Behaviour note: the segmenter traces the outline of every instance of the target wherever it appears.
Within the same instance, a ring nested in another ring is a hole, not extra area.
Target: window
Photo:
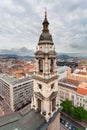
[[[42,89],[42,85],[40,84],[38,84],[39,89],[43,90]]]
[[[52,110],[53,112],[56,108],[56,98],[52,99]]]
[[[43,72],[43,59],[40,59],[39,62],[39,71],[42,72]]]
[[[51,89],[55,88],[54,87],[54,83],[52,84],[51,85]]]
[[[54,66],[53,58],[52,60],[51,58],[50,65],[50,72],[53,72]]]

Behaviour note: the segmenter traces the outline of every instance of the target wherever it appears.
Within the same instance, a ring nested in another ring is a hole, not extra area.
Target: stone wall
[[[49,126],[47,129],[48,130],[60,130],[60,115],[59,112],[53,121]]]

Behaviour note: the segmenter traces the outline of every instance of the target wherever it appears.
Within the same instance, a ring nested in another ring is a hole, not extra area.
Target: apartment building
[[[77,105],[79,106],[83,106],[87,111],[87,83],[81,82],[83,83],[80,83],[77,89]]]
[[[75,73],[70,73],[70,67],[66,74],[66,78],[61,79],[61,81],[60,79],[58,83],[59,91],[60,99],[60,103],[65,100],[67,99],[72,101],[73,105],[76,106],[83,106],[85,110],[86,109],[87,111],[87,81],[86,83],[87,79],[86,81],[87,76],[85,73],[83,76],[82,69],[80,72],[79,70],[77,74],[76,72],[78,71],[75,71]]]
[[[12,76],[9,76],[5,74],[6,75],[1,75],[0,78],[0,94],[4,99],[10,107],[12,110],[12,111],[16,111],[23,107],[24,105],[28,104],[31,100],[33,93],[33,82],[31,77],[25,77],[21,79],[16,78]]]

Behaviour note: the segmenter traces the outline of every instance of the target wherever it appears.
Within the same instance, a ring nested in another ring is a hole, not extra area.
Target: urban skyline
[[[0,27],[0,48],[2,49],[6,49],[19,48],[26,47],[26,48],[35,50],[36,45],[38,42],[38,34],[39,36],[42,30],[42,26],[40,23],[42,22],[43,14],[45,7],[47,8],[48,16],[49,21],[51,21],[49,27],[50,32],[51,34],[52,32],[55,45],[57,52],[68,52],[86,53],[87,44],[86,43],[87,37],[86,32],[87,34],[87,22],[86,24],[87,17],[86,12],[87,14],[87,5],[85,0],[85,4],[82,0],[75,0],[71,1],[67,0],[58,0],[60,1],[55,0],[52,3],[52,0],[49,0],[45,2],[44,0],[40,1],[35,0],[34,2],[33,2],[29,0],[18,0],[20,1],[14,0],[16,1],[10,0],[2,0],[4,1],[0,1]]]
[[[0,130],[2,129],[6,130],[8,129],[13,130],[20,130],[18,129],[25,130],[29,129],[32,130],[43,130],[41,129],[48,130],[65,130],[66,128],[69,130],[82,130],[87,129],[87,123],[85,123],[87,120],[87,59],[72,57],[65,58],[61,57],[57,57],[57,55],[55,45],[55,41],[53,44],[52,32],[50,31],[49,30],[48,26],[50,22],[48,18],[48,15],[46,10],[44,11],[43,9],[44,13],[44,18],[42,23],[43,27],[38,38],[40,40],[39,41],[36,45],[35,58],[23,58],[11,56],[5,56],[1,55],[0,60],[0,117],[1,115],[0,122]],[[16,52],[17,50],[23,51],[21,52],[28,50],[27,46],[20,49],[17,48]],[[15,49],[13,45],[13,47],[13,52]],[[33,40],[33,35],[32,38]],[[16,43],[15,46],[16,48]],[[59,47],[60,49],[60,44]],[[6,50],[8,49],[7,47]]]

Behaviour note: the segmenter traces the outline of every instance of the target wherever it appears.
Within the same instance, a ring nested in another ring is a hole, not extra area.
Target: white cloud
[[[25,11],[25,10],[22,6],[14,4],[15,3],[11,0],[2,0],[4,1],[0,1],[0,4],[1,8],[2,8],[8,11],[12,12],[21,13]]]
[[[47,8],[48,14],[48,19],[50,24],[49,26],[50,32],[53,36],[54,43],[58,52],[68,52],[72,51],[75,52],[79,52],[86,51],[87,45],[87,1],[83,2],[82,0],[53,0],[46,0],[48,1],[40,0],[42,1],[38,0],[33,1],[31,0],[2,0],[4,1],[0,1],[0,48],[4,49],[6,48],[10,49],[11,48],[18,48],[24,46],[30,49],[35,49],[35,47],[38,42],[39,37],[42,29],[42,22],[44,18],[44,9]]]

